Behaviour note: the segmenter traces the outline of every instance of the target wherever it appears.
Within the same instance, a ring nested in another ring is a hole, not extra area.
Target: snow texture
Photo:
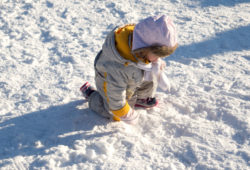
[[[236,170],[245,170],[250,169],[250,0],[244,0],[143,0],[116,1],[76,0],[0,0],[0,157],[0,169],[136,169],[156,169],[179,170],[185,169],[206,170],[219,169]],[[145,17],[160,14],[170,15],[178,29],[179,48],[173,55],[165,59],[167,66],[167,71],[172,87],[170,93],[158,90],[157,96],[160,101],[159,106],[150,110],[137,110],[141,116],[137,125],[129,125],[122,122],[112,122],[100,117],[95,113],[88,109],[88,105],[79,92],[80,87],[86,80],[94,84],[94,75],[93,64],[95,56],[101,48],[107,33],[112,30],[115,26],[130,23],[136,23]]]

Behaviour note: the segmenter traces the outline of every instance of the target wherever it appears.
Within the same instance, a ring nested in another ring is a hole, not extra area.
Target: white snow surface
[[[0,157],[0,169],[118,169],[153,170],[157,169],[178,170],[187,169],[204,170],[209,169],[245,170],[250,169],[250,0],[244,0],[145,0],[118,0],[114,1],[80,0],[0,0]],[[168,76],[172,86],[170,93],[158,90],[156,96],[160,101],[159,106],[149,110],[136,109],[140,116],[138,124],[130,125],[123,122],[114,122],[104,119],[89,109],[88,105],[79,92],[80,87],[86,80],[94,85],[94,73],[93,64],[95,56],[101,48],[107,33],[117,26],[129,23],[136,23],[146,17],[161,14],[170,15],[178,29],[179,49],[171,56],[166,59]]]

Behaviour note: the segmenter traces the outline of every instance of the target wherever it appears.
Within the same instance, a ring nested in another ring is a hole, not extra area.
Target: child
[[[162,71],[165,66],[165,62],[161,58],[171,54],[177,49],[177,40],[176,29],[171,19],[163,14],[163,16],[149,17],[134,25],[126,25],[115,29],[108,34],[101,50],[96,57],[94,64],[95,73],[96,91],[87,81],[80,89],[84,97],[88,100],[90,109],[107,118],[110,118],[117,121],[124,121],[133,124],[137,122],[139,115],[133,108],[138,107],[150,108],[156,106],[158,102],[156,98],[154,97],[156,89],[160,80],[162,86],[168,86],[168,82]]]

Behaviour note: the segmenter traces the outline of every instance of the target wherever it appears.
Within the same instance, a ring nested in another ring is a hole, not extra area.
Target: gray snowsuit
[[[103,45],[102,49],[98,54],[95,59],[94,67],[95,71],[95,79],[97,91],[91,94],[89,101],[89,105],[90,109],[94,111],[107,118],[112,118],[115,120],[119,120],[119,117],[126,115],[129,109],[133,107],[137,99],[143,99],[149,97],[153,97],[156,90],[157,84],[156,82],[143,82],[144,71],[138,68],[135,63],[129,60],[124,59],[119,53],[116,48],[115,41],[115,35],[113,29],[108,35]]]

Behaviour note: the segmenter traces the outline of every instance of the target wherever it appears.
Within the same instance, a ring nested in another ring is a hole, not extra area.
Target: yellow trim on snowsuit
[[[107,102],[108,103],[109,103],[109,99],[107,93],[107,81],[105,81],[103,83],[103,89]],[[107,72],[104,73],[105,80],[107,79]]]
[[[126,103],[121,109],[117,110],[113,110],[112,113],[114,114],[113,119],[116,121],[120,121],[121,119],[120,118],[126,115],[126,113],[127,115],[130,109],[130,107],[127,101]]]
[[[127,101],[126,103],[121,109],[117,110],[113,110],[112,112],[115,116],[122,117],[126,115],[129,111],[130,109],[130,107]]]
[[[137,62],[137,59],[131,54],[132,42],[128,42],[130,41],[129,37],[130,33],[132,35],[135,25],[125,25],[125,26],[118,28],[115,32],[115,37],[116,47],[120,55],[124,58],[133,62]],[[128,45],[131,44],[131,46]]]

